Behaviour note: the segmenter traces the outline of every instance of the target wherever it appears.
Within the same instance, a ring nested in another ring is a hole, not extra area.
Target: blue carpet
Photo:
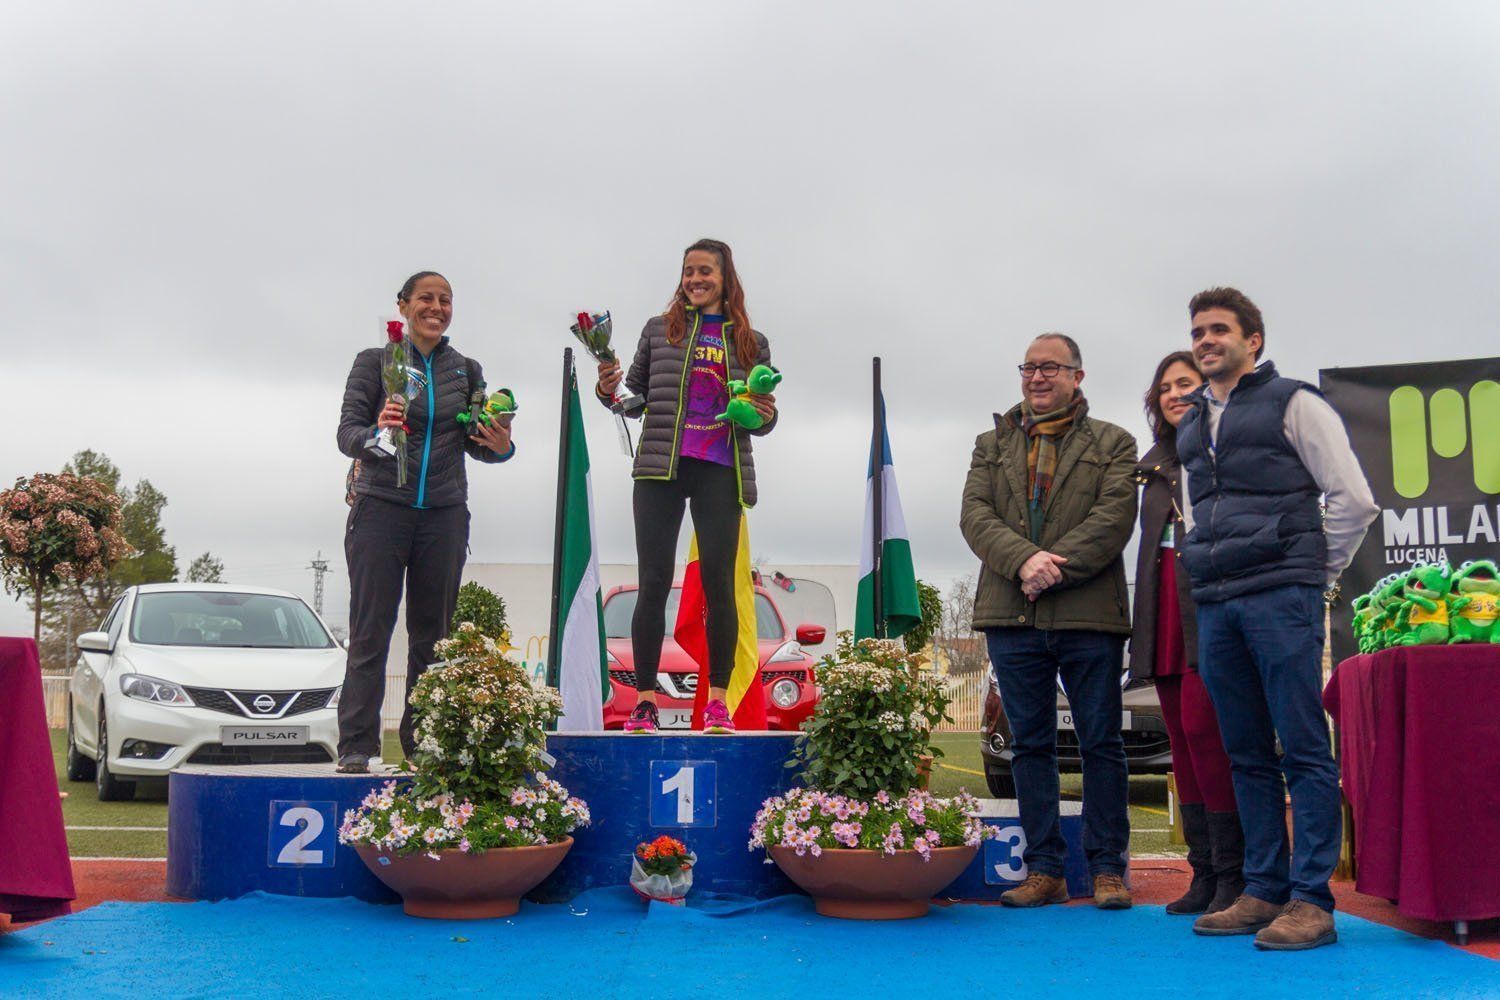
[[[624,888],[589,892],[568,905],[526,905],[519,917],[495,921],[443,922],[406,918],[398,908],[346,900],[309,900],[258,894],[221,904],[111,903],[0,938],[0,997],[331,997],[514,996],[527,997],[683,997],[954,996],[977,990],[1004,995],[1085,997],[1218,996],[1500,997],[1500,963],[1341,913],[1339,944],[1302,954],[1259,953],[1246,938],[1202,938],[1191,935],[1187,918],[1168,918],[1158,906],[1108,914],[1082,905],[1018,911],[972,905],[935,908],[926,920],[862,924],[819,918],[802,896],[759,902],[707,899],[688,909],[643,904]]]

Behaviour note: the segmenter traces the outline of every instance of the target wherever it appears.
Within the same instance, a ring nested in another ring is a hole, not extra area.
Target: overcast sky
[[[170,498],[164,521],[182,567],[205,549],[225,559],[231,580],[311,592],[314,552],[330,557],[327,617],[345,622],[343,459],[333,443],[342,386],[355,351],[375,344],[400,282],[418,268],[444,271],[455,287],[454,343],[519,395],[518,457],[500,468],[471,467],[472,561],[548,561],[551,551],[560,356],[575,311],[612,309],[624,349],[673,291],[683,246],[708,234],[733,245],[753,317],[785,374],[780,429],[756,447],[762,499],[751,520],[754,552],[771,563],[854,562],[869,434],[869,357],[884,356],[893,450],[919,574],[944,584],[975,565],[957,529],[959,493],[975,435],[1020,396],[1014,366],[1035,333],[1062,329],[1082,342],[1092,414],[1145,435],[1139,400],[1159,356],[1186,345],[1188,297],[1206,285],[1237,284],[1264,309],[1269,354],[1285,373],[1314,380],[1319,367],[1464,357],[1494,352],[1500,207],[1500,7],[1489,3],[1147,4],[857,3],[261,3],[8,3],[0,20],[0,275],[5,276],[5,409],[0,481],[59,468],[82,447],[107,452],[130,482],[146,476]],[[586,410],[603,560],[633,560],[629,471],[603,409]],[[29,632],[29,614],[3,603],[0,632]]]

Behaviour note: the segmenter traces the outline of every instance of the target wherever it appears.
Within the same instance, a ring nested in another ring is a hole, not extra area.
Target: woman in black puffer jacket
[[[757,498],[751,438],[769,433],[778,422],[774,396],[767,394],[747,397],[764,422],[753,431],[717,417],[726,412],[729,380],[744,380],[755,365],[771,363],[767,338],[751,328],[730,248],[721,241],[704,239],[685,250],[679,285],[665,313],[646,322],[625,382],[630,391],[646,397],[644,424],[635,460],[633,504],[638,557],[638,598],[631,625],[638,701],[624,727],[628,733],[653,733],[659,724],[656,684],[679,531],[686,508],[690,506],[697,538],[705,602],[710,688],[704,714],[705,733],[733,733],[735,726],[725,702],[727,685],[732,672],[738,627],[733,575],[743,507],[753,506]],[[600,364],[596,395],[606,406],[623,377],[619,364]]]
[[[363,774],[380,749],[380,714],[389,644],[405,584],[408,644],[407,694],[434,657],[433,645],[448,634],[468,544],[466,457],[485,463],[505,462],[515,453],[508,418],[482,427],[472,437],[456,416],[467,409],[471,393],[485,384],[481,367],[452,347],[446,333],[452,318],[452,290],[444,276],[427,270],[408,278],[397,297],[410,350],[408,401],[404,404],[386,398],[381,376],[384,348],[369,348],[358,353],[347,380],[337,437],[340,451],[355,460],[345,544],[350,580],[349,654],[339,705],[339,771]],[[407,482],[397,486],[396,459],[373,447],[380,429],[406,426]],[[400,741],[408,758],[415,750],[409,706],[400,721]]]

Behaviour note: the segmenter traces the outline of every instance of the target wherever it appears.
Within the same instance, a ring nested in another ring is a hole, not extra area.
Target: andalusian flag
[[[874,490],[875,476],[880,475],[882,484],[882,523],[879,535],[882,615],[885,621],[885,637],[897,638],[914,627],[921,621],[920,603],[905,520],[894,473],[886,425],[883,393],[879,401],[880,422],[872,436],[862,537],[855,621],[855,638],[875,637],[874,607],[875,531]]]
[[[753,582],[747,517],[742,509],[734,574],[738,635],[733,669],[727,686],[726,703],[738,732],[765,730],[767,725],[763,691],[759,676],[759,649],[756,614],[756,596]],[[709,691],[709,663],[706,629],[706,602],[702,584],[696,532],[690,544],[688,563],[684,576],[674,638],[699,666],[692,729],[701,730]]]
[[[589,459],[576,380],[571,381],[570,414],[565,429],[565,494],[562,500],[562,527],[558,623],[561,633],[553,639],[558,645],[558,685],[563,701],[563,712],[556,726],[559,732],[595,732],[603,730],[603,695],[608,685],[600,579],[594,529]]]

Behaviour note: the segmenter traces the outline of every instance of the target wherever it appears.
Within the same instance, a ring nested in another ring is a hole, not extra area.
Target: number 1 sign
[[[717,821],[716,798],[716,761],[662,761],[650,762],[650,822],[652,827],[715,827]]]

